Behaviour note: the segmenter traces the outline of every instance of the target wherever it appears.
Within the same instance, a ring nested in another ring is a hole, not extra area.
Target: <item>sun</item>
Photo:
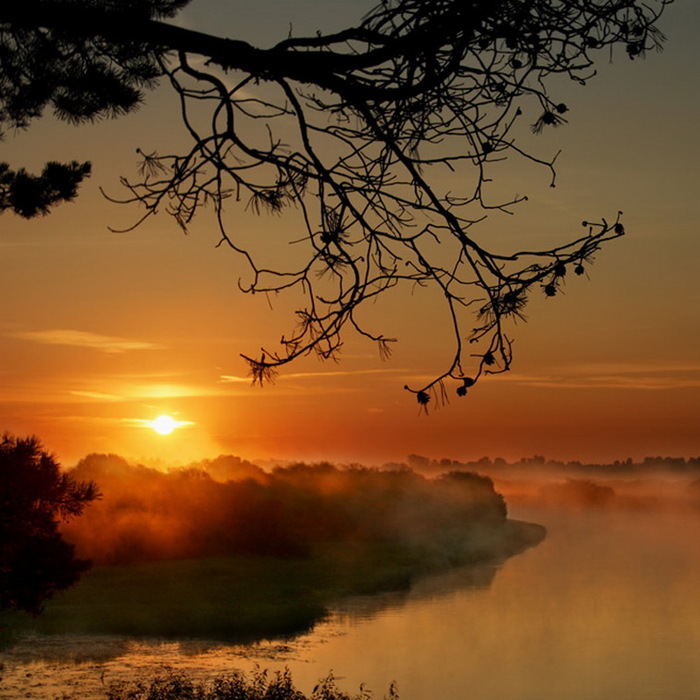
[[[162,435],[168,435],[180,425],[180,422],[167,415],[161,415],[150,422],[150,426],[153,430]]]

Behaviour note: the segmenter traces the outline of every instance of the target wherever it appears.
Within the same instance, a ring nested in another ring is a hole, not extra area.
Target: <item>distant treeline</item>
[[[674,509],[700,509],[700,459],[648,457],[637,464],[630,459],[609,464],[586,464],[576,461],[565,462],[548,460],[538,455],[511,463],[499,458],[492,460],[486,457],[474,462],[460,462],[448,459],[434,460],[417,455],[410,455],[405,466],[426,475],[450,471],[478,472],[487,475],[493,480],[495,487],[512,505],[614,508],[641,510]],[[400,466],[394,464],[387,467],[396,468]]]
[[[397,468],[404,466],[423,474],[432,474],[455,470],[496,473],[500,471],[512,471],[520,469],[527,471],[539,470],[580,472],[580,474],[625,475],[632,476],[663,472],[700,475],[700,456],[687,458],[679,457],[645,457],[641,462],[636,462],[629,458],[625,460],[617,460],[607,464],[551,460],[541,455],[536,455],[511,462],[499,457],[494,458],[484,457],[474,461],[462,461],[447,459],[437,460],[414,454],[408,456],[406,464],[392,463],[384,465],[388,468]]]
[[[490,478],[466,471],[453,471],[431,479],[407,469],[340,468],[327,463],[310,465],[302,463],[266,470],[233,456],[224,456],[167,472],[129,463],[119,456],[92,454],[80,461],[69,473],[77,480],[96,482],[103,499],[91,505],[83,517],[64,526],[64,536],[76,545],[80,555],[102,564],[240,554],[284,556],[306,556],[315,546],[330,542],[404,542],[412,546],[422,541],[434,544],[463,538],[477,527],[504,524],[507,505]]]

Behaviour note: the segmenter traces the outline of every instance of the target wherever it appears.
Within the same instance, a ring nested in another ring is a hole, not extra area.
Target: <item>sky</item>
[[[602,56],[598,76],[584,87],[564,83],[555,90],[570,107],[569,123],[532,143],[539,154],[550,155],[560,149],[557,189],[549,189],[545,172],[532,177],[514,167],[503,181],[530,196],[513,217],[486,222],[484,235],[500,237],[505,247],[525,237],[530,242],[577,236],[582,219],[612,218],[621,209],[628,235],[606,246],[585,278],[567,279],[564,295],[531,303],[526,321],[513,329],[515,356],[511,373],[483,380],[469,395],[425,415],[402,386],[440,370],[445,358],[444,332],[429,295],[396,295],[375,313],[385,335],[399,339],[391,359],[382,363],[372,345],[348,334],[339,363],[306,358],[283,370],[274,386],[253,387],[240,353],[253,353],[291,328],[289,304],[239,293],[240,262],[215,245],[219,238],[205,214],[186,236],[164,215],[127,234],[109,231],[132,224],[137,211],[105,200],[101,191],[120,196],[119,176],[135,174],[137,149],[163,152],[185,140],[173,96],[164,88],[151,93],[138,113],[116,120],[76,127],[44,118],[22,133],[4,135],[0,159],[36,170],[47,160],[91,160],[94,172],[74,202],[55,208],[49,216],[27,221],[6,213],[0,219],[0,430],[19,435],[36,434],[67,466],[90,452],[110,452],[147,462],[180,463],[228,452],[251,459],[322,460],[371,464],[403,460],[410,453],[464,460],[501,456],[512,461],[530,455],[603,462],[649,455],[692,456],[700,455],[700,380],[697,210],[700,100],[698,91],[700,4],[692,0],[676,0],[659,24],[668,38],[664,51],[633,62],[621,55],[612,65]],[[184,26],[267,45],[286,36],[291,24],[297,34],[347,26],[371,5],[350,0],[246,1],[197,0],[176,20]],[[284,218],[256,217],[241,209],[227,212],[234,225],[262,236],[290,223]],[[167,436],[149,427],[158,415],[171,415],[179,426]]]

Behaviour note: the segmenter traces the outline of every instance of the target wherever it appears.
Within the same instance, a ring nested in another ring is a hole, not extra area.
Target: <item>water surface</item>
[[[51,700],[63,691],[76,698],[100,697],[106,684],[142,671],[153,673],[167,665],[206,678],[234,668],[251,669],[255,664],[272,669],[289,667],[298,686],[306,692],[332,669],[344,690],[356,691],[362,682],[380,698],[395,680],[402,700],[608,700],[619,697],[640,700],[689,700],[700,697],[700,515],[692,513],[546,510],[512,512],[513,516],[547,525],[549,533],[545,542],[499,565],[456,570],[419,581],[410,591],[348,600],[308,633],[290,640],[275,640],[247,646],[195,640],[159,641],[100,636],[26,636],[1,656],[4,667],[0,699]]]

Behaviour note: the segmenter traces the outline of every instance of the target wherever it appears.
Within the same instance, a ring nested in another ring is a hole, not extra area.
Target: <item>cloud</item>
[[[228,396],[227,392],[218,385],[211,385],[196,383],[156,383],[145,381],[141,383],[128,383],[108,378],[100,379],[100,385],[106,385],[113,389],[111,393],[91,388],[70,390],[70,395],[82,398],[103,401],[120,401],[151,400],[171,398],[184,398],[222,396]]]
[[[325,372],[309,372],[284,374],[280,375],[285,379],[313,379],[317,378],[324,379],[331,377],[351,377],[363,375],[378,375],[401,374],[406,374],[408,370],[400,368],[394,369],[341,370]],[[243,383],[250,384],[252,380],[250,376],[243,377],[235,375],[220,375],[219,381],[225,383]]]
[[[93,391],[74,390],[69,393],[79,397],[107,401],[113,401],[121,399],[116,395]]]
[[[586,364],[557,368],[547,374],[537,375],[509,374],[499,375],[497,379],[525,386],[545,388],[579,389],[660,390],[696,388],[700,387],[700,364],[676,362],[658,363],[610,363]]]
[[[174,383],[164,384],[166,383],[152,384],[145,383],[142,385],[123,386],[123,392],[124,398],[131,399],[152,399],[175,398],[184,398],[214,396],[223,396],[227,394],[215,385],[214,386],[198,384]]]
[[[629,374],[690,373],[700,373],[700,363],[676,362],[658,362],[656,363],[595,363],[578,365],[574,366],[574,370],[580,373]]]
[[[155,429],[153,419],[128,418],[112,419],[115,421],[133,426],[133,427],[146,428],[153,430]],[[174,430],[195,425],[197,424],[192,421],[185,421],[172,419],[174,424],[172,429]]]
[[[83,331],[58,329],[53,330],[13,333],[12,337],[39,343],[93,349],[107,353],[121,353],[138,350],[160,349],[164,346],[153,343],[97,334]]]
[[[71,403],[104,402],[109,403],[157,400],[175,398],[228,397],[244,392],[241,390],[226,387],[213,379],[201,379],[177,373],[138,373],[93,375],[89,373],[80,373],[67,375],[36,377],[11,376],[3,383],[2,402],[40,403]]]

